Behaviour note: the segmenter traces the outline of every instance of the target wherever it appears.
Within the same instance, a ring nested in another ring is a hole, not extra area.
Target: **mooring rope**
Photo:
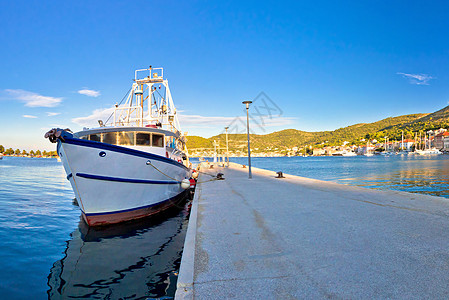
[[[167,177],[179,183],[183,182],[172,177],[158,169],[156,166],[155,167],[149,159],[147,162],[147,164],[151,166],[156,170]],[[218,178],[217,176],[208,174],[203,172],[200,173],[205,174],[213,177],[215,178],[208,180],[199,182],[195,182],[197,183],[195,184],[202,183],[219,180],[223,180],[225,178]],[[198,170],[197,172],[199,172]]]

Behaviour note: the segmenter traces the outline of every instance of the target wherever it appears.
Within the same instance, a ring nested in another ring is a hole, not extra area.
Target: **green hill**
[[[206,149],[213,148],[213,140],[212,140],[197,136],[188,136],[187,139],[187,144],[188,148],[194,148],[199,149],[203,148]]]
[[[252,148],[259,151],[267,149],[272,149],[276,148],[281,149],[311,145],[315,147],[327,145],[340,145],[345,141],[355,144],[362,144],[361,139],[367,138],[383,141],[385,136],[388,136],[390,140],[400,140],[403,131],[406,138],[414,138],[415,133],[441,128],[449,128],[449,106],[433,113],[412,114],[388,118],[372,123],[361,123],[342,128],[337,129],[333,131],[307,132],[294,129],[288,129],[263,135],[251,134],[251,140]],[[203,148],[213,149],[213,141],[215,140],[220,143],[220,147],[225,147],[225,135],[221,134],[207,139],[201,137],[193,136],[188,137],[187,143],[188,149],[196,149]],[[229,146],[231,150],[246,150],[247,140],[246,134],[229,134]]]

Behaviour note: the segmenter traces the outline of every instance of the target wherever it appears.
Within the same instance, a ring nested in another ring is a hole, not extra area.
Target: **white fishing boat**
[[[190,183],[191,172],[186,145],[186,138],[180,131],[179,123],[167,80],[163,78],[163,68],[150,68],[135,71],[135,78],[130,90],[123,100],[127,99],[123,105],[116,104],[112,116],[105,122],[98,120],[100,127],[84,130],[74,133],[67,129],[52,129],[44,136],[57,144],[57,151],[71,184],[84,219],[89,226],[110,224],[145,217],[166,209],[174,205],[187,194]]]

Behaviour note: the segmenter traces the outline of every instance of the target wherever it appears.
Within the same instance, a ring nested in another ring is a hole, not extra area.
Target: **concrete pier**
[[[194,198],[180,270],[176,299],[320,299],[325,298],[348,299],[405,299],[417,298],[436,299],[449,298],[449,201],[443,198],[395,191],[382,191],[349,186],[294,176],[286,174],[284,179],[275,179],[276,173],[253,168],[253,179],[248,179],[247,169],[232,163],[229,168],[202,169],[209,174],[223,173],[226,180],[200,183]],[[209,180],[209,176],[201,174],[198,182]]]

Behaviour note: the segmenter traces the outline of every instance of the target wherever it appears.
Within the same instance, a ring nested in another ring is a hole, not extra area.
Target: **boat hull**
[[[132,209],[119,212],[101,213],[97,214],[93,213],[89,214],[82,212],[82,216],[85,222],[90,226],[98,226],[112,224],[134,220],[151,216],[152,215],[157,214],[179,204],[188,196],[187,191],[184,190],[183,192],[171,199],[141,208]]]
[[[146,217],[164,210],[177,204],[187,192],[180,185],[181,180],[190,178],[190,170],[182,164],[174,160],[151,153],[103,143],[72,138],[65,138],[64,141],[59,140],[57,150],[75,194],[84,219],[89,226],[106,225]]]

